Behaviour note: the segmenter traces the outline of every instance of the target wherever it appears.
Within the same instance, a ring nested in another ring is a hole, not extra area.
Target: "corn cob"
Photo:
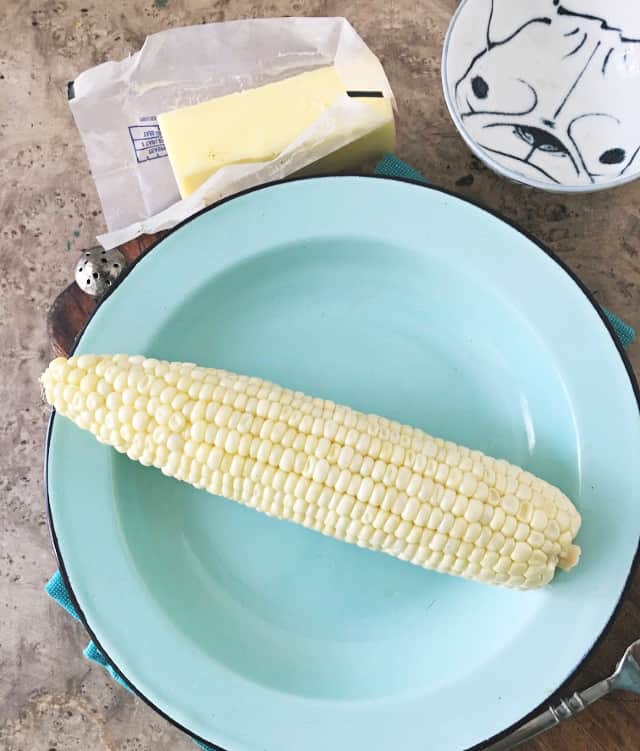
[[[423,567],[484,582],[522,589],[538,588],[552,580],[557,566],[568,570],[577,562],[581,549],[572,543],[581,523],[580,515],[563,492],[517,467],[378,416],[360,413],[321,399],[315,399],[262,380],[187,363],[165,362],[139,356],[86,354],[52,361],[41,380],[48,403],[99,440],[145,465],[153,465],[167,475],[247,505],[272,516],[292,521],[335,538],[389,554]]]

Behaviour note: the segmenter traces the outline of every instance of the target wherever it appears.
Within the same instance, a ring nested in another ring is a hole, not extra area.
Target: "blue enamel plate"
[[[557,485],[573,499],[583,517],[581,564],[539,592],[508,591],[432,572],[316,534],[195,489],[118,455],[59,416],[51,421],[47,464],[50,517],[61,566],[89,631],[118,670],[150,704],[197,738],[230,751],[381,751],[396,748],[458,751],[482,742],[522,719],[550,696],[580,664],[608,624],[625,588],[638,546],[640,526],[640,419],[633,378],[609,327],[583,288],[551,255],[518,230],[484,210],[442,191],[397,180],[346,176],[307,179],[270,185],[229,199],[180,226],[143,257],[96,311],[80,338],[76,352],[137,353],[257,375],[295,389],[389,417],[519,464]]]

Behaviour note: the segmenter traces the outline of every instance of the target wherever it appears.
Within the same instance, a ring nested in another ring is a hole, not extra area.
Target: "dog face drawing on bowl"
[[[472,150],[497,171],[518,180],[552,190],[591,190],[631,180],[640,167],[640,7],[624,0],[464,0],[453,19],[445,43],[443,74],[447,103],[458,128]]]

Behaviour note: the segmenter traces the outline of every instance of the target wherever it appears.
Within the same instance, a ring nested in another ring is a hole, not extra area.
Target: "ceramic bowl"
[[[452,18],[445,40],[442,69],[445,98],[452,118],[468,146],[483,161],[501,175],[548,191],[585,192],[619,185],[636,178],[640,170],[640,9],[637,3],[624,0],[463,0]]]

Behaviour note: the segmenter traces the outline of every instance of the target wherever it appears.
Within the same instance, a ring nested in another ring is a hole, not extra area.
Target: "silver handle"
[[[502,739],[487,747],[485,751],[511,751],[526,741],[530,740],[560,723],[571,718],[597,700],[612,691],[612,683],[609,678],[598,683],[582,692],[577,692],[554,707],[550,707]]]

